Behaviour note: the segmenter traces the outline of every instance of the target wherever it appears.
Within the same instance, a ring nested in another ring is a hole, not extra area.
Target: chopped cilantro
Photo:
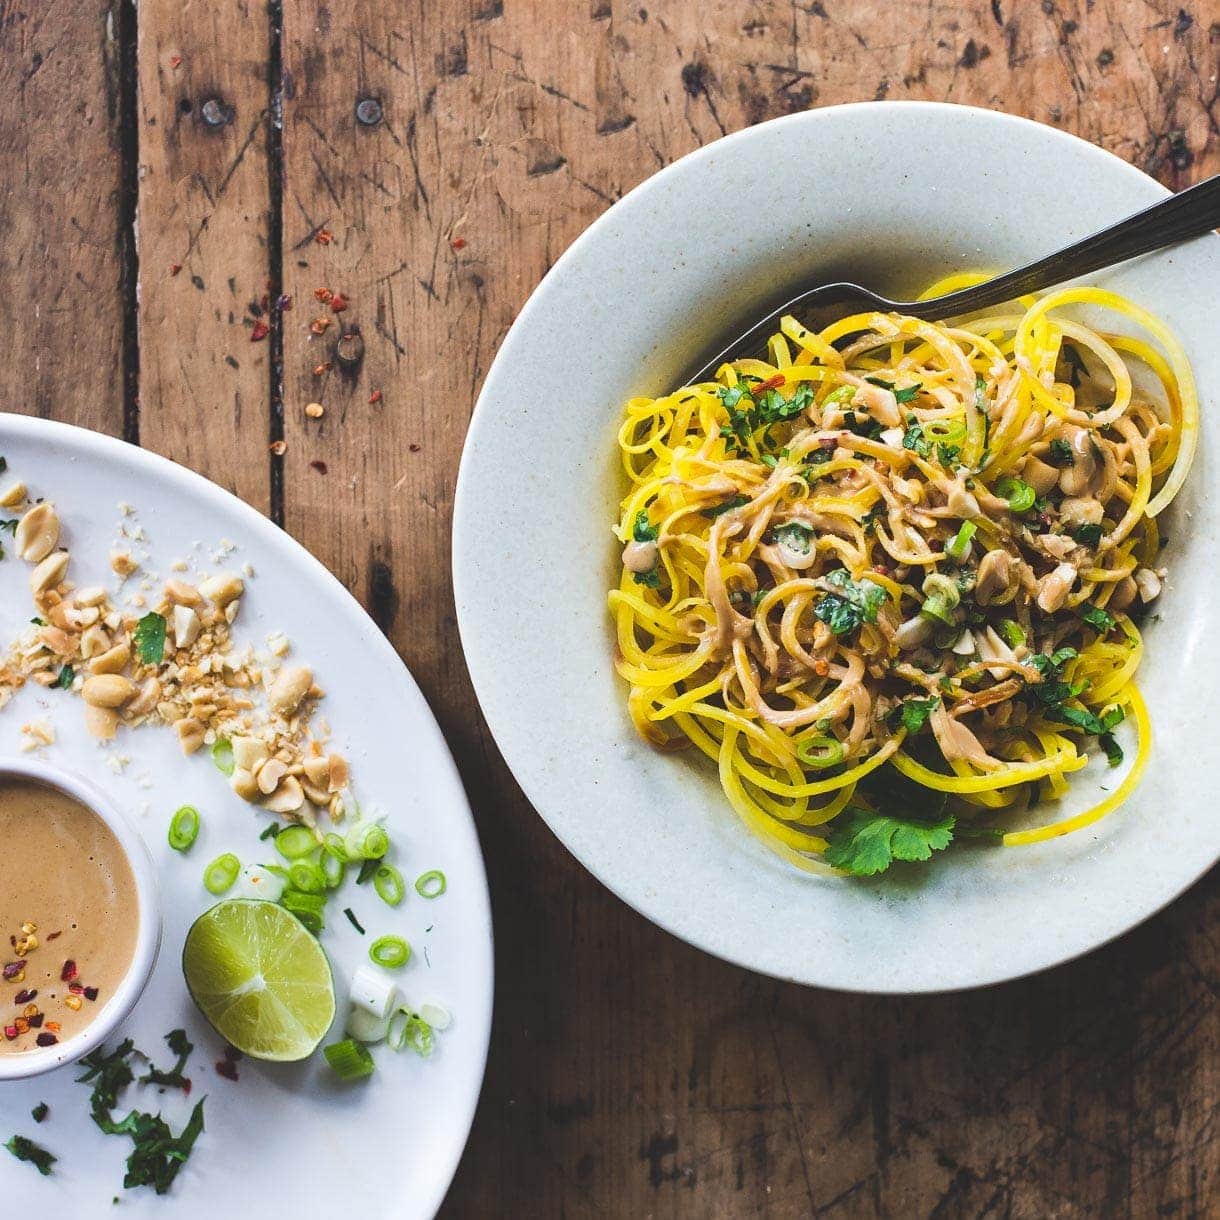
[[[897,404],[904,404],[910,402],[915,398],[922,388],[922,383],[915,383],[914,385],[897,389],[894,391]]]
[[[700,510],[701,515],[709,519],[713,519],[729,511],[749,503],[751,498],[743,495],[737,495],[719,504]]]
[[[51,1166],[58,1160],[55,1156],[26,1137],[14,1134],[4,1145],[18,1160],[32,1163],[42,1176],[51,1176]]]
[[[1098,523],[1087,523],[1079,526],[1071,533],[1073,539],[1083,545],[1095,547],[1100,542],[1103,532],[1103,526]]]
[[[865,376],[864,380],[871,384],[887,390],[894,390],[894,383],[876,376]]]
[[[659,535],[659,527],[650,524],[648,513],[646,509],[641,509],[636,515],[633,525],[632,535],[634,540],[638,542],[644,542],[655,541]]]
[[[1069,442],[1060,438],[1050,440],[1049,460],[1051,465],[1059,467],[1073,466],[1075,461],[1075,455]]]
[[[867,439],[877,439],[883,430],[882,424],[867,415],[862,415],[854,412],[844,419],[843,427],[854,434]]]
[[[45,1101],[41,1101],[31,1109],[31,1115],[35,1122],[42,1124],[49,1112],[49,1106]]]
[[[654,565],[653,567],[644,572],[633,572],[632,576],[635,583],[646,587],[655,589],[659,588],[660,580],[658,566]]]
[[[814,532],[809,526],[799,521],[789,521],[775,528],[774,535],[777,542],[783,544],[790,550],[800,555],[808,555],[812,549]]]
[[[264,841],[268,839],[273,838],[279,833],[280,827],[277,823],[272,822],[260,833],[259,840]]]
[[[164,1071],[152,1065],[147,1073],[139,1078],[141,1082],[166,1087],[177,1087],[189,1092],[190,1082],[183,1074],[182,1070],[193,1049],[193,1044],[187,1039],[184,1029],[175,1029],[165,1036],[170,1051],[177,1056],[177,1061],[172,1069]]]
[[[362,863],[357,876],[357,884],[363,884],[372,879],[382,862],[378,857],[377,859],[366,859]]]
[[[70,689],[74,680],[75,674],[74,668],[70,665],[65,664],[61,668],[54,684],[58,689]]]
[[[933,696],[925,699],[912,698],[904,701],[892,710],[887,719],[891,726],[896,728],[900,725],[910,734],[915,734],[923,727],[940,702],[939,697]]]
[[[827,463],[832,460],[834,453],[834,449],[820,446],[806,454],[805,463],[812,465],[819,465]]]
[[[952,841],[955,817],[946,813],[933,822],[886,815],[858,806],[849,806],[832,825],[824,858],[828,864],[857,876],[870,876],[886,870],[894,860],[921,861],[929,859],[933,851],[944,849]]]
[[[946,467],[950,467],[957,463],[961,450],[961,446],[942,443],[937,443],[937,453],[940,463]]]
[[[1106,754],[1109,767],[1117,767],[1122,763],[1124,756],[1122,749],[1111,732],[1104,732],[1099,737],[1099,743]]]
[[[76,1080],[93,1085],[90,1106],[94,1122],[106,1134],[129,1135],[133,1142],[133,1149],[127,1159],[127,1170],[123,1183],[125,1189],[149,1184],[160,1196],[168,1191],[203,1129],[203,1100],[197,1103],[184,1130],[177,1138],[162,1117],[133,1109],[122,1119],[116,1121],[112,1114],[120,1092],[134,1079],[128,1059],[135,1050],[131,1039],[126,1039],[108,1054],[101,1046],[82,1058],[80,1064],[87,1070]],[[183,1031],[175,1031],[166,1037],[174,1050],[185,1042]]]
[[[150,612],[139,620],[133,634],[137,655],[142,663],[148,665],[157,665],[163,661],[166,641],[166,619],[160,613]]]
[[[926,458],[930,456],[931,450],[931,443],[924,435],[922,425],[916,423],[905,430],[903,441],[903,448],[914,452],[920,456]]]
[[[0,520],[0,531],[6,531],[11,535],[15,535],[15,531],[18,524],[18,518]]]
[[[879,609],[886,599],[886,592],[882,587],[866,579],[856,583],[844,569],[836,569],[827,575],[826,581],[840,591],[828,593],[815,603],[813,608],[815,616],[827,625],[835,635],[846,635],[858,628],[862,622],[876,623]]]
[[[1082,620],[1101,634],[1106,634],[1114,627],[1115,619],[1110,613],[1099,607],[1084,603],[1076,608],[1077,614]]]

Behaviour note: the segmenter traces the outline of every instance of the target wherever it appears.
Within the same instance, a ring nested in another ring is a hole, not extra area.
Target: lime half
[[[183,950],[183,972],[192,998],[218,1033],[240,1052],[262,1060],[293,1061],[304,1059],[312,1053],[331,1025],[336,1008],[329,960],[315,938],[286,909],[265,900],[235,899],[222,901],[201,915],[189,930]]]

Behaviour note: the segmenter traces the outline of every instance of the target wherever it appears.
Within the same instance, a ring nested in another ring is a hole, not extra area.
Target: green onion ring
[[[194,806],[184,805],[173,814],[168,830],[168,844],[174,851],[185,852],[195,843],[200,827],[200,814]]]
[[[241,869],[241,863],[237,856],[232,853],[224,853],[212,861],[205,870],[203,880],[204,887],[211,895],[218,896],[228,891],[236,881]]]
[[[434,899],[445,893],[447,888],[447,880],[445,875],[442,871],[433,869],[421,874],[414,883],[414,888],[419,895],[427,899]]]

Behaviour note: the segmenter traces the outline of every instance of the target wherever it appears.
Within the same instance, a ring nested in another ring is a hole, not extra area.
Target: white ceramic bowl
[[[14,760],[0,759],[0,779],[25,779],[60,790],[93,812],[114,834],[129,863],[134,877],[139,922],[131,963],[119,985],[86,1027],[75,1035],[49,1047],[29,1050],[18,1055],[0,1055],[0,1081],[29,1078],[75,1061],[106,1040],[131,1011],[146,987],[155,963],[161,939],[162,923],[158,884],[148,849],[130,821],[99,789],[78,775],[29,759]]]
[[[836,107],[779,119],[720,140],[657,174],[609,210],[559,261],[520,314],[486,379],[463,456],[455,509],[454,574],[462,641],[481,705],[501,750],[527,795],[558,836],[595,875],[648,918],[710,953],[783,978],[860,991],[905,992],[961,988],[1018,976],[1085,952],[1147,917],[1196,879],[1220,855],[1220,823],[1205,796],[1220,708],[1220,628],[1214,576],[1220,526],[1214,476],[1220,358],[1213,322],[1220,299],[1220,239],[1212,236],[1095,277],[1168,319],[1192,355],[1203,402],[1202,444],[1188,488],[1164,519],[1170,579],[1147,634],[1141,680],[1154,720],[1158,745],[1141,787],[1122,810],[1085,832],[1024,849],[954,849],[920,872],[869,880],[805,877],[770,855],[739,825],[705,759],[656,753],[636,736],[624,709],[625,685],[615,676],[606,593],[619,574],[610,528],[622,493],[614,440],[625,398],[667,390],[723,327],[781,287],[847,277],[898,296],[953,268],[1006,269],[1040,256],[1165,196],[1164,188],[1114,156],[1052,128],[993,112],[935,104],[885,103]],[[1075,786],[1073,809],[1089,797],[1087,782]]]

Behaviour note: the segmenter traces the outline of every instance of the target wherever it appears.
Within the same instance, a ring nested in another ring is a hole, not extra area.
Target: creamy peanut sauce
[[[0,979],[0,1054],[21,1053],[68,1039],[88,1025],[114,993],[129,968],[134,952],[139,914],[133,871],[114,833],[92,811],[59,790],[30,780],[0,778],[0,959],[5,977]]]

